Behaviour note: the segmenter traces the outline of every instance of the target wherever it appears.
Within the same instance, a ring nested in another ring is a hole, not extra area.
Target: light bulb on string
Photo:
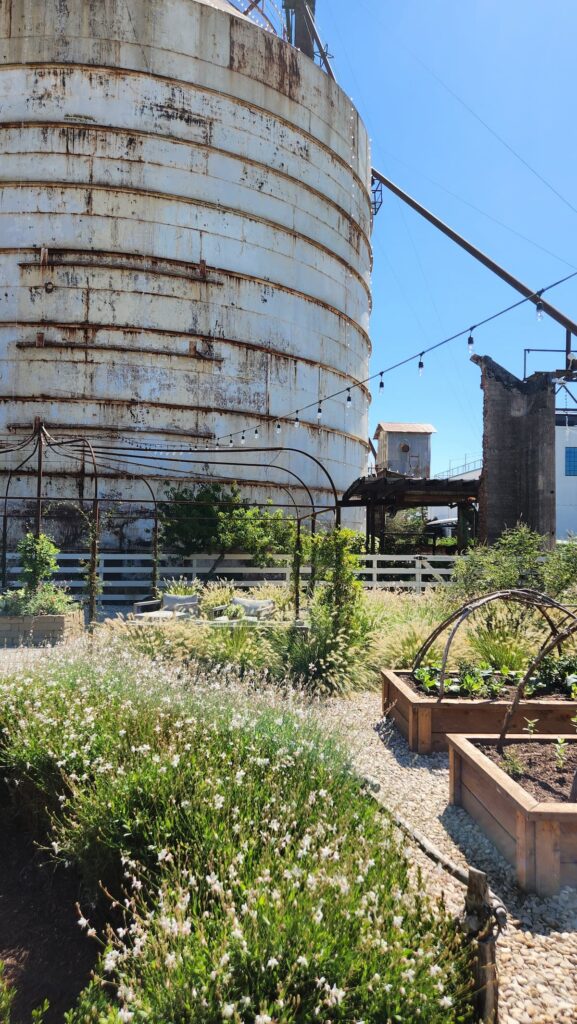
[[[349,410],[352,404],[351,390],[347,389],[346,410],[347,411]]]
[[[245,437],[245,432],[243,429],[241,436],[241,445],[244,445],[245,443],[246,438]]]
[[[281,425],[279,421],[277,421],[276,426],[276,434],[279,435],[280,435],[281,431]]]
[[[469,354],[472,354],[474,350],[474,343],[475,345],[474,337],[472,331],[473,330],[471,327],[467,343],[468,345],[468,350]]]
[[[319,403],[317,411],[317,420],[320,424],[322,417],[322,407],[321,403]]]
[[[294,423],[294,427],[298,429],[300,425],[300,421],[298,411],[297,409],[295,416]]]
[[[220,447],[220,443],[218,438],[217,437],[215,444],[216,449],[219,449]]]
[[[230,437],[229,446],[232,448],[234,443],[232,435]]]
[[[259,436],[259,431],[258,426],[255,427],[254,436],[255,440],[258,440]]]
[[[419,375],[420,376],[422,377],[424,369],[424,364],[423,357],[424,353],[421,353],[419,359],[418,367]]]
[[[540,298],[536,305],[536,318],[539,322],[543,320],[544,316],[544,307]]]
[[[384,384],[383,373],[385,372],[381,372],[380,375],[379,389],[380,391],[384,390],[385,385]]]

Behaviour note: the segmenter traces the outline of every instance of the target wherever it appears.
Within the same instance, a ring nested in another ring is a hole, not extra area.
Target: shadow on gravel
[[[79,928],[75,904],[79,897],[79,879],[62,869],[55,870],[46,864],[46,855],[37,849],[30,834],[25,832],[3,808],[0,818],[0,958],[4,962],[7,980],[16,990],[12,1016],[12,1024],[30,1024],[32,1010],[48,999],[51,1007],[45,1018],[46,1024],[62,1024],[64,1013],[73,1006],[79,993],[87,984],[97,956],[97,943],[86,938]]]

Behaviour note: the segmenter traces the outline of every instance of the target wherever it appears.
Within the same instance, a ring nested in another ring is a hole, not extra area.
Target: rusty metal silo
[[[261,443],[275,443],[277,419],[286,445],[307,449],[329,469],[341,491],[364,469],[367,453],[369,392],[355,387],[348,410],[345,395],[322,404],[322,423],[317,423],[317,400],[368,376],[371,251],[370,160],[367,134],[349,98],[308,56],[237,12],[227,0],[0,0],[0,434],[18,439],[39,416],[53,434],[178,447],[208,441],[246,429],[248,445],[257,427]],[[198,471],[250,483],[255,495],[277,499],[281,477],[273,468],[215,466]],[[81,488],[77,466],[52,460],[46,467],[47,484],[55,497]],[[295,455],[282,458],[325,500],[326,483],[312,462]],[[122,494],[111,461],[105,471],[108,488]],[[168,465],[145,471],[167,479],[174,471]],[[303,410],[298,430],[291,413]]]

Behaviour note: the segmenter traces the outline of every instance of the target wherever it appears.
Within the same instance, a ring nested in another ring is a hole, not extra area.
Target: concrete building
[[[429,424],[383,422],[378,424],[374,437],[377,443],[376,469],[378,474],[389,471],[410,477],[423,478],[430,477],[431,459],[431,437],[437,431]]]
[[[349,97],[308,55],[240,13],[226,0],[66,0],[0,0],[0,434],[13,440],[26,436],[38,416],[58,438],[87,435],[93,443],[173,447],[239,444],[243,430],[247,446],[278,444],[307,450],[325,466],[341,492],[365,469],[368,447],[368,390],[354,387],[347,405],[346,387],[368,377],[371,249],[371,163],[367,133]],[[159,493],[167,480],[215,477],[243,482],[254,498],[287,501],[285,465],[303,479],[321,505],[333,500],[319,467],[296,453],[262,459],[235,452],[234,456],[211,455],[196,473],[174,462],[141,464]],[[53,497],[90,494],[90,460],[49,457],[44,466],[46,488]],[[110,456],[101,469],[103,494],[147,496],[139,481],[120,479],[120,459]],[[25,466],[12,483],[23,495],[35,493],[34,471]],[[0,467],[0,490],[19,457],[3,455]],[[322,403],[322,421],[317,421],[318,400],[339,390],[340,397]],[[306,494],[292,477],[298,501]]]
[[[553,375],[548,373],[536,373],[523,382],[487,356],[474,355],[471,360],[480,367],[483,396],[483,468],[481,476],[479,511],[480,540],[492,543],[506,528],[513,528],[521,521],[548,539],[549,544],[554,545],[556,533],[555,514],[555,391]]]

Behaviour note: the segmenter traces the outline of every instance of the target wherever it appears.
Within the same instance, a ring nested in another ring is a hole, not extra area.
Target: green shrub
[[[554,597],[566,597],[575,600],[577,585],[577,540],[574,536],[565,543],[558,544],[553,551],[549,552],[543,568],[544,585],[547,593]]]
[[[70,610],[76,604],[70,594],[61,587],[48,583],[43,583],[33,590],[22,589],[6,592],[0,596],[0,615],[28,616],[64,614]]]
[[[109,639],[103,647],[55,654],[21,676],[0,679],[0,768],[22,802],[33,791],[52,810],[46,845],[56,859],[75,864],[92,891],[102,877],[122,906],[121,867],[126,895],[124,926],[109,930],[94,980],[66,1016],[67,1024],[177,1021],[198,1024],[328,1021],[422,1020],[431,1024],[471,1021],[469,958],[444,907],[429,900],[398,845],[388,819],[364,790],[336,739],[321,733],[316,715],[283,693],[243,686],[235,675],[221,669],[187,676],[139,659]]]
[[[5,979],[5,964],[0,960],[0,1020],[1,1024],[11,1024],[11,1009],[15,994],[13,988],[9,987]]]
[[[501,589],[524,587],[542,590],[544,585],[545,539],[522,524],[513,529],[506,530],[496,542],[490,547],[479,545],[473,547],[457,561],[452,579],[456,594],[465,598],[470,598]]]
[[[50,579],[58,571],[57,555],[59,550],[50,539],[44,533],[37,537],[29,531],[18,543],[17,548],[21,563],[21,580],[26,590],[35,590],[44,582]]]

